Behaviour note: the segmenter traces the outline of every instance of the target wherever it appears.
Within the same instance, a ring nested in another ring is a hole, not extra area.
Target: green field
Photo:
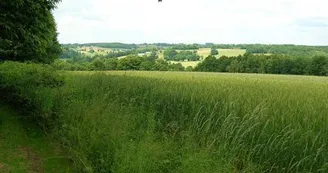
[[[315,172],[319,170],[327,170],[328,139],[327,112],[328,78],[320,77],[241,74],[195,73],[151,72],[107,72],[107,76],[103,74],[91,74],[87,72],[70,73],[76,84],[81,84],[91,90],[96,83],[101,90],[97,92],[97,99],[108,100],[104,103],[97,102],[88,107],[86,111],[103,107],[101,116],[111,115],[106,109],[108,105],[118,104],[134,113],[126,113],[127,117],[122,126],[122,119],[112,119],[101,122],[96,128],[101,131],[109,122],[128,129],[111,129],[129,136],[138,136],[138,142],[128,144],[128,148],[133,148],[119,157],[123,163],[118,167],[123,168],[125,173],[137,169],[158,172],[162,169],[167,169],[171,172],[235,172],[241,169],[246,172]],[[116,143],[115,145],[126,145],[122,138],[121,144]],[[129,131],[127,125],[135,131]],[[80,112],[85,111],[84,107]]]
[[[224,56],[231,57],[236,56],[243,55],[247,52],[246,51],[245,49],[216,49],[220,52],[219,53],[218,57]],[[203,57],[204,58],[205,58],[210,55],[211,51],[211,48],[198,48],[200,49],[196,50],[198,55]],[[190,51],[194,51],[192,50],[187,50]]]
[[[219,57],[225,56],[230,57],[236,56],[243,55],[247,52],[246,51],[245,49],[218,49],[219,53]]]
[[[324,172],[328,172],[328,116],[328,77],[275,75],[212,73],[120,71],[96,72],[61,72],[59,76],[45,67],[14,63],[3,63],[0,72],[0,80],[7,88],[18,88],[17,92],[18,98],[28,98],[38,114],[39,123],[53,125],[52,134],[71,155],[71,159],[80,172],[159,172],[196,173],[205,172]]]
[[[169,62],[174,64],[179,63],[181,63],[184,68],[185,66],[185,68],[189,66],[193,67],[198,66],[196,65],[202,61],[169,61]]]

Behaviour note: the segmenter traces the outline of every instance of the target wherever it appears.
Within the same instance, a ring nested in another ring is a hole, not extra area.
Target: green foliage
[[[197,44],[175,44],[177,45],[173,45],[172,48],[176,50],[188,50],[195,49],[199,49],[200,46]]]
[[[219,53],[217,49],[215,48],[211,48],[211,52],[210,55],[218,55]]]
[[[105,65],[104,62],[99,59],[97,59],[93,61],[92,64],[92,68],[95,70],[104,70],[105,69]]]
[[[24,1],[20,0],[2,0],[0,8],[1,13],[0,14],[0,57],[2,60],[23,61],[32,61],[46,63],[50,63],[59,56],[61,49],[57,39],[56,26],[54,18],[51,11],[59,0],[38,0],[34,1],[28,0]]]
[[[186,51],[182,51],[180,52],[176,55],[175,60],[180,61],[185,61],[183,60],[192,61],[196,61],[200,60],[200,56],[196,53],[198,52]]]
[[[326,46],[311,46],[291,45],[268,45],[254,44],[252,45],[239,45],[241,49],[242,48],[246,49],[248,53],[256,53],[263,54],[267,53],[272,54],[280,54],[293,56],[312,57],[318,55],[328,56],[328,47]]]
[[[191,66],[188,66],[188,68],[187,66],[185,70],[189,72],[193,71],[195,69]]]
[[[200,57],[198,54],[197,56],[197,52],[189,51],[183,51],[177,52],[176,50],[172,49],[166,49],[164,52],[164,57],[166,60],[173,61],[182,61],[186,60],[191,61],[197,61],[201,58]]]
[[[157,60],[154,66],[154,70],[161,71],[168,71],[168,64],[169,66],[168,62],[167,62],[164,60]]]
[[[158,60],[156,53],[152,53],[148,56],[144,56],[142,57],[134,55],[130,55],[124,58],[119,59],[111,58],[96,58],[88,59],[81,61],[77,61],[84,58],[77,58],[77,60],[73,59],[63,60],[56,60],[52,65],[55,69],[60,70],[78,71],[109,70],[132,70],[155,71],[169,71],[167,70],[174,71],[184,71],[185,69],[182,64],[178,63],[171,64],[163,60]],[[93,61],[91,62],[88,61],[93,59]]]
[[[74,172],[68,155],[62,151],[60,146],[52,141],[40,128],[36,127],[34,123],[22,116],[11,108],[3,105],[5,105],[0,98],[0,135],[1,133],[0,142],[0,173],[12,173],[41,172],[69,173],[66,171]]]
[[[63,85],[64,83],[63,77],[59,75],[50,67],[46,65],[26,64],[22,63],[10,62],[5,62],[0,64],[0,89],[1,97],[15,106],[24,113],[27,113],[30,118],[35,120],[41,125],[45,127],[52,126],[53,120],[57,118],[55,115],[56,111],[56,108],[59,104],[55,98],[56,91],[53,90],[53,88],[57,88]]]
[[[120,70],[139,70],[140,66],[144,59],[142,57],[136,56],[128,56],[128,57],[120,59],[118,62],[117,68]]]
[[[233,57],[222,57],[217,59],[212,56],[207,57],[205,60],[198,64],[195,68],[196,71],[224,72],[252,73],[258,73],[281,74],[312,75],[326,76],[328,69],[328,57],[321,56],[317,56],[313,58],[308,58],[294,57],[282,55],[255,55],[247,53],[243,56]]]
[[[176,63],[178,64],[170,64],[168,68],[170,69],[168,70],[175,71],[184,71],[185,69],[182,65],[181,63]]]
[[[170,49],[165,49],[163,53],[164,54],[164,58],[167,60],[174,60],[178,53],[176,50],[169,48]]]
[[[106,71],[107,70],[117,70],[118,60],[119,59],[115,59],[111,58],[112,59],[108,59],[104,61]]]
[[[328,57],[321,56],[317,56],[315,57],[314,57],[311,63],[310,68],[310,74],[324,76],[328,76]]]
[[[85,44],[64,44],[63,46],[71,47],[86,46],[88,47],[93,46],[105,48],[116,48],[120,49],[118,48],[127,49],[134,49],[138,47],[134,44],[130,44],[118,43],[87,43]]]
[[[151,61],[144,61],[140,64],[140,68],[138,69],[142,70],[147,71],[153,70],[154,66],[155,63]]]
[[[196,71],[202,71],[207,72],[205,71],[210,71],[214,72],[217,71],[217,62],[216,57],[212,56],[207,56],[209,57],[205,58],[205,60],[198,64],[195,68]]]

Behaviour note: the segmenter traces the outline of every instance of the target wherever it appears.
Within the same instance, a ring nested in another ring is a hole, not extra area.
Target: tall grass
[[[64,72],[65,80],[65,85],[50,90],[56,90],[55,94],[42,93],[42,98],[47,97],[51,100],[55,100],[54,112],[56,124],[52,131],[73,156],[74,163],[84,172],[261,172],[328,172],[327,126],[328,104],[328,78],[318,77],[234,74],[196,73],[139,72],[83,73]]]
[[[74,73],[70,75],[72,85],[84,88],[81,98],[95,98],[88,105],[88,110],[93,102],[95,108],[102,104],[105,108],[112,106],[132,111],[124,114],[130,119],[116,120],[112,118],[107,121],[101,121],[105,125],[96,127],[101,130],[108,122],[121,123],[130,126],[130,130],[124,130],[127,135],[127,141],[131,140],[136,143],[130,144],[139,152],[131,154],[127,149],[118,149],[127,143],[123,141],[116,144],[114,139],[114,146],[120,146],[114,151],[125,156],[114,156],[115,162],[110,167],[120,168],[124,167],[130,168],[121,172],[153,172],[232,172],[236,171],[265,172],[327,172],[327,110],[328,78],[310,77],[251,75],[244,75],[193,73],[114,73],[110,75]],[[147,158],[158,155],[165,153],[165,158],[152,158],[160,163],[147,162]],[[110,110],[102,109],[104,116],[108,116],[112,114]],[[104,131],[112,131],[115,135],[117,128]],[[85,110],[81,104],[77,109]],[[146,144],[148,149],[143,148]],[[125,160],[127,156],[130,160]],[[114,166],[122,162],[119,166]]]

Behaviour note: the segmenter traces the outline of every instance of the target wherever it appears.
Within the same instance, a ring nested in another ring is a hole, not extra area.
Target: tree
[[[200,56],[196,53],[198,52],[188,51],[181,51],[176,55],[174,60],[178,61],[182,61],[186,60],[191,61],[196,61],[200,59]]]
[[[108,70],[117,70],[118,60],[119,59],[109,58],[111,59],[106,59],[104,63],[105,65],[105,69]]]
[[[211,55],[218,55],[219,53],[217,49],[213,48],[211,48]]]
[[[147,61],[143,61],[140,65],[140,70],[148,71],[153,70],[153,65],[154,67],[155,62],[150,61],[146,60]]]
[[[132,55],[128,56],[119,60],[118,63],[117,68],[120,70],[139,70],[140,66],[140,65],[145,59],[141,57]]]
[[[185,69],[181,63],[178,63],[174,64],[169,64],[169,67],[168,67],[170,71],[184,71]]]
[[[147,60],[153,62],[157,59],[158,59],[158,56],[156,52],[154,51],[152,51],[150,55],[146,57]]]
[[[32,61],[36,62],[49,63],[53,62],[55,58],[58,58],[61,51],[61,47],[57,39],[56,24],[53,16],[51,10],[55,8],[57,3],[61,0],[1,0],[0,11],[0,58],[4,60],[25,61]]]
[[[176,50],[169,48],[170,49],[166,49],[163,54],[164,54],[164,58],[167,60],[175,60],[176,57],[178,53]]]
[[[313,56],[312,62],[310,66],[310,74],[315,75],[319,75],[321,76],[328,75],[328,57],[320,56],[315,56],[314,58]]]
[[[93,61],[92,64],[94,70],[104,70],[105,69],[105,65],[104,62],[99,59],[97,59]]]
[[[198,64],[197,65],[195,68],[195,71],[204,71],[213,72],[217,71],[218,67],[218,62],[216,58],[217,57],[212,56],[208,56],[205,60]]]
[[[167,71],[168,69],[168,63],[164,60],[160,60],[162,59],[158,60],[157,60],[154,66],[154,70],[163,71]]]

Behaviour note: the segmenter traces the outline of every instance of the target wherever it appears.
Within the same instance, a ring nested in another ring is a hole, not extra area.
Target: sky
[[[156,0],[63,0],[58,5],[57,9],[53,11],[56,20],[60,43],[84,43],[107,42],[138,43],[207,43],[230,44],[248,43],[279,44],[324,45],[328,45],[328,0],[282,0],[165,0],[161,3]]]

